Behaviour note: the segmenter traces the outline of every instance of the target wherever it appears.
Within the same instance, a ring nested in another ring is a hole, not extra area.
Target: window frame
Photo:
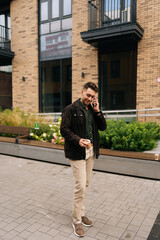
[[[63,20],[67,19],[72,18],[72,0],[71,1],[71,14],[65,15],[63,15],[63,1],[65,0],[59,0],[59,17],[52,17],[52,1],[54,0],[40,0],[40,27],[42,24],[49,23],[49,30],[48,34],[50,33],[54,33],[62,31],[66,31],[66,30],[62,28],[62,20]],[[43,3],[44,2],[48,2],[48,19],[46,20],[41,20],[41,3]],[[54,21],[60,21],[60,29],[55,31],[52,31],[51,24],[52,22],[56,22]],[[40,36],[43,35],[47,34],[46,33],[42,34],[40,30]],[[66,29],[69,30],[73,29],[71,28],[73,27]]]

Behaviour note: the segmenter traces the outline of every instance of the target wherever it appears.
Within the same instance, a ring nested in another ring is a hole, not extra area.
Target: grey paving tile
[[[13,237],[12,240],[23,240],[25,239],[17,236],[15,237]]]
[[[44,240],[52,240],[52,236],[49,235],[38,231],[37,231],[33,233],[28,237],[28,239],[26,240],[41,240],[39,239]]]
[[[51,230],[47,231],[47,234],[52,236],[53,237],[58,236],[56,235],[60,234],[60,231],[59,231],[55,229],[49,229]]]
[[[29,226],[26,230],[30,232],[34,232],[38,230],[42,227],[42,225],[38,223],[36,223],[32,224],[30,227]]]
[[[108,236],[107,240],[119,240],[119,238],[111,236]]]
[[[12,239],[17,240],[69,240],[73,240],[77,239],[71,226],[72,218],[72,202],[74,180],[71,168],[58,165],[18,158],[0,155],[0,180],[1,184],[0,199],[0,240],[8,240]],[[93,220],[94,224],[93,228],[84,228],[86,235],[83,240],[146,240],[157,216],[160,209],[160,182],[158,181],[130,177],[98,172],[93,172],[93,174],[87,195],[86,208],[87,216]]]
[[[22,231],[22,232],[18,234],[18,237],[25,238],[23,239],[28,239],[29,235],[31,235],[31,232],[29,232],[26,230]]]
[[[2,229],[0,229],[0,237],[6,234],[7,232]]]
[[[120,238],[123,234],[125,231],[125,229],[123,228],[121,228],[113,226],[106,224],[105,223],[104,227],[99,231],[105,234],[111,235],[111,236]]]
[[[4,235],[2,236],[1,237],[2,240],[9,240],[18,235],[19,232],[14,230],[12,230],[10,231]]]

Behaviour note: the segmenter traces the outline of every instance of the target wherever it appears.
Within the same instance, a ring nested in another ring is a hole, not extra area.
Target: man
[[[81,98],[77,100],[72,104],[66,107],[62,113],[61,132],[62,135],[65,139],[65,156],[69,158],[75,180],[75,185],[73,209],[73,221],[72,225],[75,233],[78,237],[84,237],[84,231],[82,225],[90,227],[94,223],[85,216],[85,210],[86,188],[88,187],[93,167],[94,162],[94,158],[98,158],[99,154],[99,139],[98,130],[106,130],[106,122],[104,118],[102,113],[99,108],[99,104],[97,99],[95,96],[98,91],[98,87],[92,82],[87,82],[83,87],[81,91]]]

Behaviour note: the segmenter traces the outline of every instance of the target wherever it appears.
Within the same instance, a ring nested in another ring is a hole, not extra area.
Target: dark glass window
[[[69,57],[68,59],[64,59],[51,61],[47,61],[41,62],[41,99],[40,103],[41,107],[41,112],[61,112],[65,106],[69,105],[71,102],[71,83],[72,75],[71,64],[71,60]]]
[[[0,106],[2,109],[11,108],[12,106],[12,66],[0,66]]]
[[[120,78],[120,60],[115,60],[111,61],[111,77],[114,78]]]
[[[136,107],[136,50],[127,50],[129,51],[120,52],[104,53],[100,54],[100,98],[101,106],[102,110],[106,110],[135,109]]]

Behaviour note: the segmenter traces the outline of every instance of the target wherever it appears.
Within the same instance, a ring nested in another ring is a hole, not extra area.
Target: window
[[[72,29],[72,0],[41,0],[40,5],[40,25],[43,25],[41,28],[41,35],[43,34],[57,32],[64,30],[67,30]],[[44,25],[43,24],[47,24],[48,22],[48,25]]]
[[[65,30],[73,28],[72,27],[72,18],[65,18],[67,19],[63,19],[62,22],[62,30]]]
[[[72,82],[71,84],[72,75],[71,58],[67,58],[69,59],[64,59],[51,61],[47,61],[41,62],[41,112],[62,112],[63,108],[70,104],[71,102],[71,88]]]
[[[62,112],[63,108],[71,103],[71,97],[72,89],[71,91],[72,81],[72,17],[72,0],[40,0],[40,14],[39,18],[40,34],[40,90],[40,112]]]
[[[120,78],[120,60],[114,60],[112,61],[111,62],[111,78]]]
[[[41,21],[48,20],[48,2],[41,2]]]
[[[72,14],[71,16],[72,10],[72,0],[40,0],[40,35],[40,61],[44,61],[63,58],[71,58],[72,54]]]
[[[70,0],[63,0],[63,16],[68,15],[72,14],[71,13],[72,5],[72,1]]]
[[[56,32],[60,31],[60,20],[52,22],[51,23],[51,32]]]
[[[100,91],[100,101],[102,110],[110,110],[131,109],[135,109],[136,105],[136,54],[136,50],[126,50],[119,52],[105,52],[104,48],[100,55],[100,89],[103,91]]]
[[[41,34],[44,34],[49,33],[49,23],[44,23],[46,24],[41,24]]]
[[[52,0],[52,18],[56,18],[59,17],[59,0]]]
[[[1,15],[0,16],[0,24],[1,26],[5,26],[5,15],[3,14]]]

